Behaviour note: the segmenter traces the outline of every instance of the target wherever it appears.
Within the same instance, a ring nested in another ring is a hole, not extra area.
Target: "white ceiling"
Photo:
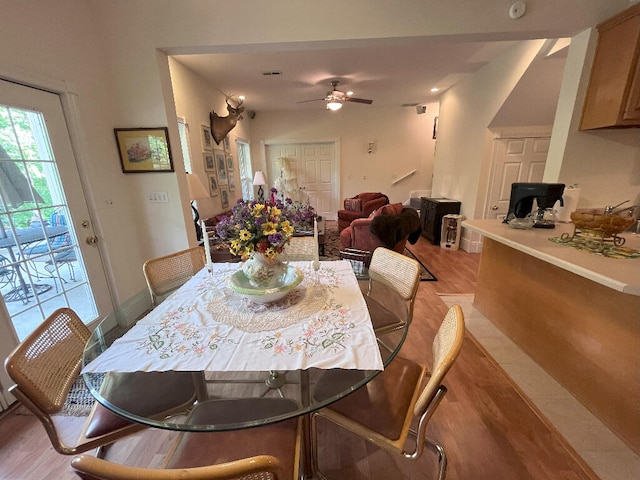
[[[397,39],[370,41],[363,45],[333,48],[310,48],[308,44],[297,50],[288,45],[286,51],[255,51],[235,53],[173,55],[175,59],[210,82],[223,94],[244,95],[247,109],[257,111],[305,109],[324,109],[323,101],[297,103],[314,99],[322,99],[331,88],[330,80],[340,80],[340,91],[354,91],[353,97],[372,99],[375,107],[397,107],[409,104],[422,104],[437,101],[438,94],[460,81],[466,75],[476,71],[512,45],[514,41],[478,42],[438,42],[431,39]],[[345,104],[344,108],[365,109],[370,107],[355,102]],[[263,72],[281,72],[281,75],[263,76]],[[429,92],[432,87],[441,88],[439,93]]]

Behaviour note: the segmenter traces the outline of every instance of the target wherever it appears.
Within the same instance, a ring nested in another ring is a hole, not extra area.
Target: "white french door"
[[[4,359],[20,340],[28,334],[56,309],[64,306],[74,309],[87,324],[109,312],[112,306],[107,282],[69,136],[60,97],[55,94],[5,81],[0,80],[0,358]],[[11,384],[3,368],[0,372],[0,382],[5,386]]]

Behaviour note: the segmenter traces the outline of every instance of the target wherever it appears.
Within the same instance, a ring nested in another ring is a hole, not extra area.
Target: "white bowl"
[[[275,287],[267,288],[262,288],[251,285],[248,279],[242,270],[239,270],[232,275],[229,281],[229,286],[233,291],[246,298],[256,303],[263,304],[274,302],[282,298],[301,283],[304,277],[304,273],[300,269],[291,266],[287,266],[287,270],[281,275]]]

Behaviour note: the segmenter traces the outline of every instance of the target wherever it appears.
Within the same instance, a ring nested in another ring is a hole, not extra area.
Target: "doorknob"
[[[494,205],[490,208],[493,210],[497,210],[499,209],[498,205]]]
[[[90,236],[86,238],[86,243],[89,245],[94,245],[98,243],[98,238],[94,236]]]

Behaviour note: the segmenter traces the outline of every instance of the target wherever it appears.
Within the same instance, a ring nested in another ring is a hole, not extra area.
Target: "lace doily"
[[[236,294],[226,287],[210,296],[206,309],[214,321],[234,327],[249,333],[254,333],[285,328],[304,320],[315,316],[325,305],[329,292],[321,286],[314,286],[312,282],[304,282],[280,300],[267,304],[258,304]]]

